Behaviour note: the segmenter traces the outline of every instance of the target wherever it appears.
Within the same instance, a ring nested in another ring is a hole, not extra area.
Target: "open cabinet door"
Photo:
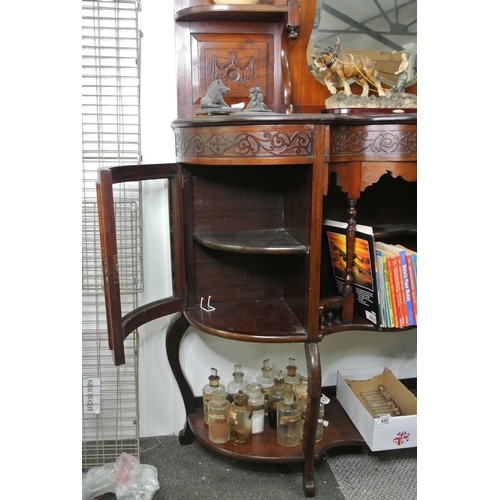
[[[104,288],[109,347],[113,353],[114,364],[117,366],[125,363],[124,341],[129,334],[142,325],[157,318],[178,312],[184,309],[185,301],[185,278],[182,213],[181,168],[177,163],[167,164],[137,165],[113,167],[100,170],[96,185]],[[169,179],[169,192],[172,215],[173,253],[173,274],[174,278],[173,295],[141,306],[122,317],[120,290],[116,228],[113,190],[113,185],[119,183],[144,181],[153,179]]]

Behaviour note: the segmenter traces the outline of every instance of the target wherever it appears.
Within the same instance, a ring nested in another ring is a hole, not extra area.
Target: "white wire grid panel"
[[[137,371],[137,332],[131,333],[125,342],[126,364],[119,367],[114,366],[108,342],[106,321],[95,185],[99,168],[140,163],[141,155],[140,126],[140,56],[139,3],[131,0],[99,1],[95,0],[82,0],[82,158],[83,162],[82,177],[83,186],[82,199],[82,471],[113,461],[124,451],[139,458],[139,437]],[[122,313],[127,313],[138,305],[137,293],[143,290],[141,191],[140,183],[128,183],[114,189]]]

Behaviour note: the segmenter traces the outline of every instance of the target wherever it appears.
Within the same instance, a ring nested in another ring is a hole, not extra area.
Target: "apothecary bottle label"
[[[282,426],[290,424],[295,423],[301,420],[301,413],[296,413],[298,414],[281,416],[279,422]]]

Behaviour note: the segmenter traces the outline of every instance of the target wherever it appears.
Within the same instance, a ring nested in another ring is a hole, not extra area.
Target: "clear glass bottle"
[[[226,392],[219,388],[216,388],[211,394],[211,399],[208,403],[208,416],[209,440],[214,443],[219,444],[226,443],[230,438],[230,415],[229,410],[230,404],[227,398]]]
[[[234,367],[233,380],[229,382],[227,388],[228,398],[229,402],[232,402],[234,394],[238,393],[239,389],[246,393],[247,389],[248,382],[244,378],[244,374],[242,371],[242,365],[235,365]]]
[[[301,376],[299,384],[295,386],[296,398],[296,400],[300,403],[303,398],[307,399],[308,387],[308,379],[307,375],[302,375],[304,376]]]
[[[307,410],[308,379],[305,375],[301,377],[301,381],[296,388],[296,398],[301,410],[301,434],[300,436],[303,440],[303,435],[305,422],[305,418]],[[315,442],[321,441],[323,437],[324,402],[321,398],[319,405],[319,413],[318,420],[316,428]]]
[[[301,440],[303,437],[303,431],[305,420],[305,418],[307,407],[308,380],[307,376],[302,376],[299,383],[296,387],[295,385],[296,400],[299,405],[301,413]]]
[[[230,439],[232,443],[239,445],[246,445],[251,442],[252,430],[252,410],[251,406],[248,402],[249,396],[240,390],[233,398],[233,401],[230,406]]]
[[[211,367],[211,374],[208,378],[210,382],[203,387],[203,398],[204,420],[205,424],[208,425],[208,403],[211,398],[211,394],[215,389],[219,388],[225,392],[225,386],[222,384],[220,384],[220,378],[217,373],[217,369]]]
[[[275,377],[274,382],[274,386],[269,390],[268,397],[268,422],[269,426],[273,429],[277,429],[276,420],[277,410],[277,406],[279,402],[283,401],[284,398],[285,382],[282,370],[278,370]]]
[[[252,407],[252,434],[259,434],[264,431],[265,413],[264,407],[265,401],[265,397],[262,391],[261,385],[257,382],[253,382],[247,385],[247,392],[249,396],[248,402]]]
[[[266,358],[263,362],[263,365],[261,369],[261,374],[256,377],[256,382],[260,384],[265,398],[265,404],[264,408],[265,412],[265,415],[268,415],[268,393],[270,389],[274,384],[274,381],[272,375],[272,368],[270,365],[270,360]]]
[[[323,425],[324,417],[324,403],[320,400],[319,407],[319,414],[316,429],[315,441],[318,442],[323,439],[323,431],[324,423]],[[303,439],[304,428],[305,420],[305,416],[307,408],[307,398],[302,399],[300,404],[301,408],[301,434],[300,438]]]
[[[296,386],[300,383],[301,377],[297,372],[296,373],[297,368],[295,364],[295,358],[289,358],[288,360],[288,364],[286,368],[287,372],[284,378],[285,378],[285,382],[292,384],[292,385],[295,391]]]
[[[286,390],[284,396],[284,400],[277,404],[277,441],[279,445],[287,447],[293,447],[300,443],[301,415],[300,407],[295,400],[295,394],[290,390]]]
[[[323,439],[324,427],[324,422],[325,406],[323,401],[321,398],[320,402],[318,419],[316,431],[316,437],[315,441],[318,442],[322,440]]]

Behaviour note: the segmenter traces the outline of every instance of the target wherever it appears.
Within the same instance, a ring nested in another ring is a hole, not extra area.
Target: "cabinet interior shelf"
[[[398,224],[376,225],[373,226],[374,235],[376,240],[379,241],[385,238],[390,238],[395,237],[401,235],[410,235],[417,236],[417,223],[414,224]]]
[[[243,22],[275,22],[284,18],[288,10],[287,6],[259,5],[203,5],[205,6],[190,7],[182,9],[175,13],[175,21],[182,22],[215,22],[220,21]]]
[[[335,309],[333,318],[330,319],[331,323],[329,326],[327,322],[327,318],[325,318],[325,323],[321,329],[320,327],[320,337],[322,338],[327,335],[339,332],[352,331],[371,331],[398,332],[410,330],[417,328],[417,326],[409,326],[402,328],[378,328],[372,323],[358,315],[354,314],[351,323],[342,323],[341,318],[341,309]],[[339,303],[344,299],[340,296],[336,297],[332,297],[328,299],[322,299],[322,301],[329,303],[337,302]],[[326,309],[331,309],[331,307],[326,307]]]
[[[302,450],[303,442],[293,447],[284,447],[277,444],[276,430],[269,427],[266,419],[264,432],[252,436],[251,444],[241,446],[229,442],[222,444],[214,444],[208,440],[208,427],[204,422],[202,408],[195,413],[188,416],[189,425],[197,438],[203,445],[216,450],[221,454],[246,461],[277,463],[304,462],[304,455]],[[353,445],[365,446],[365,442],[353,424],[336,398],[332,398],[329,404],[325,405],[325,418],[330,424],[324,428],[324,435],[322,440],[315,444],[315,459],[319,458],[326,450],[340,446]]]
[[[235,340],[262,342],[305,342],[307,338],[307,333],[289,307],[284,299],[271,299],[240,302],[229,302],[217,303],[217,297],[213,296],[210,305],[216,309],[209,312],[201,308],[199,304],[187,310],[186,317],[193,326],[207,333]]]
[[[307,246],[300,243],[294,238],[284,229],[270,229],[266,230],[249,230],[234,232],[203,232],[194,234],[194,240],[200,245],[217,250],[241,253],[255,254],[284,255],[296,255],[307,254],[308,250]]]

